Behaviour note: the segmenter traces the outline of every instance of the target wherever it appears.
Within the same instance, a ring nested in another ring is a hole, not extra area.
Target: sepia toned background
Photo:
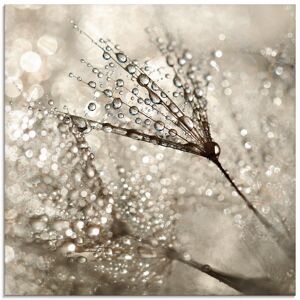
[[[108,38],[121,46],[128,56],[142,62],[148,60],[157,69],[162,61],[161,54],[150,41],[145,29],[155,27],[171,33],[178,42],[187,46],[195,57],[205,58],[214,57],[219,67],[216,78],[208,96],[208,114],[213,138],[221,145],[221,161],[257,208],[274,226],[285,233],[293,243],[295,228],[295,6],[181,5],[6,5],[5,10],[5,295],[93,295],[97,294],[140,295],[239,295],[237,291],[207,275],[175,261],[160,269],[161,262],[155,258],[149,261],[138,258],[123,273],[118,261],[101,271],[101,260],[73,262],[53,245],[45,244],[53,232],[51,219],[62,220],[71,214],[57,195],[64,194],[62,178],[71,178],[73,170],[57,153],[55,146],[64,142],[56,132],[58,125],[41,117],[33,118],[28,112],[28,106],[46,105],[52,98],[56,107],[83,116],[88,115],[87,106],[93,98],[91,91],[68,76],[70,71],[85,78],[90,75],[79,59],[87,59],[103,68],[102,53],[83,36],[72,28],[71,19],[95,39]],[[294,258],[290,258],[269,237],[215,167],[204,159],[193,155],[100,132],[91,132],[85,137],[95,156],[95,165],[104,188],[111,192],[116,202],[122,200],[124,195],[124,180],[136,193],[137,201],[131,195],[124,199],[128,202],[140,201],[137,195],[146,197],[145,215],[155,223],[161,218],[163,236],[167,240],[176,235],[176,244],[187,256],[228,273],[252,277],[270,277],[273,281],[273,286],[280,285],[275,294],[295,294],[295,273]],[[135,224],[137,232],[143,234],[143,217],[132,209],[128,222]],[[96,118],[102,117],[103,107],[97,103]],[[59,240],[69,239],[67,232],[54,236]],[[170,226],[170,220],[176,220],[175,225]],[[74,198],[86,197],[75,194]]]

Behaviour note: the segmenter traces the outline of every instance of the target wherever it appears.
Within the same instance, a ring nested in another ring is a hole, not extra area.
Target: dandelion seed
[[[87,38],[102,51],[103,58],[115,62],[126,74],[130,75],[132,80],[137,86],[132,89],[126,86],[121,87],[125,93],[131,95],[130,102],[122,96],[115,101],[116,96],[113,92],[108,95],[107,90],[102,91],[108,98],[114,97],[112,104],[115,109],[120,109],[120,103],[129,109],[131,116],[138,115],[138,122],[135,117],[132,123],[148,125],[137,128],[126,128],[130,123],[113,125],[114,124],[97,122],[95,128],[157,145],[171,148],[205,157],[216,165],[238,194],[258,219],[270,232],[279,245],[284,248],[284,243],[280,242],[282,236],[253,205],[238,187],[218,160],[222,149],[211,137],[210,126],[207,115],[207,95],[213,78],[212,73],[212,68],[218,70],[217,63],[208,59],[205,72],[192,63],[192,55],[189,50],[177,49],[175,41],[168,35],[163,39],[159,37],[152,39],[165,59],[166,65],[173,74],[172,84],[175,89],[172,94],[161,89],[159,81],[152,80],[154,71],[146,73],[148,69],[148,65],[141,69],[136,61],[132,60],[124,53],[116,52],[113,44],[108,40],[101,39],[98,44],[92,37],[77,26],[77,30]],[[84,132],[92,126],[88,125],[95,121],[82,118],[79,122],[86,122],[82,127]],[[217,59],[223,56],[222,50],[216,50],[214,54]],[[80,81],[94,89],[95,85],[93,81],[88,82]],[[225,95],[230,95],[233,91],[228,87],[224,90]],[[117,114],[119,120],[124,119],[124,111]],[[244,146],[249,150],[251,145],[247,142]],[[120,79],[119,77],[116,81],[117,87]],[[79,76],[72,75],[78,80]],[[70,115],[74,119],[79,117]],[[131,101],[136,101],[134,106]],[[202,77],[202,80],[194,79]],[[108,103],[106,107],[111,107]],[[151,33],[151,29],[147,32]]]

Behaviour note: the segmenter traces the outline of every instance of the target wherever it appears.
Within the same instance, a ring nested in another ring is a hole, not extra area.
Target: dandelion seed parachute
[[[115,97],[110,89],[109,95],[107,90],[96,89],[109,98],[115,98],[112,103],[120,100],[123,106],[128,108],[131,115],[137,115],[136,124],[140,124],[141,117],[145,118],[144,124],[148,125],[152,123],[151,128],[147,128],[148,132],[144,132],[140,128],[134,129],[85,119],[86,127],[98,129],[129,137],[134,139],[172,148],[204,157],[213,162],[219,169],[258,220],[269,232],[278,245],[286,251],[287,255],[291,256],[289,243],[283,234],[276,229],[255,207],[241,191],[223,167],[219,160],[221,149],[219,145],[212,140],[207,114],[207,104],[206,93],[212,77],[210,73],[202,74],[197,65],[191,63],[193,55],[185,48],[181,54],[177,53],[174,41],[168,35],[166,43],[161,38],[151,39],[156,44],[165,58],[166,64],[173,72],[173,84],[176,89],[172,97],[161,88],[159,82],[152,79],[148,65],[142,69],[137,62],[132,60],[122,52],[116,51],[109,40],[100,39],[98,43],[88,34],[81,29],[73,22],[74,29],[87,38],[102,51],[104,59],[115,63],[128,74],[137,85],[132,91],[123,86],[125,91],[132,95],[131,100],[136,100],[140,107],[135,106],[128,102],[119,95]],[[86,82],[79,77],[72,74],[77,80],[95,90],[97,85],[94,81]],[[219,65],[215,62],[209,65],[217,70]],[[82,121],[79,116],[70,116],[74,119]],[[124,116],[120,112],[117,117]],[[90,63],[86,65],[95,68]],[[151,133],[152,128],[156,131]]]

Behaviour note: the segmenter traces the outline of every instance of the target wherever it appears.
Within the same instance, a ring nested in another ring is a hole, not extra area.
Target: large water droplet
[[[89,81],[88,84],[91,88],[96,88],[96,83],[93,81]]]
[[[131,115],[135,115],[138,114],[139,111],[137,107],[135,106],[131,106],[133,107],[130,107],[129,111]]]
[[[137,82],[142,86],[147,86],[149,84],[150,80],[150,79],[147,75],[143,74],[140,74],[137,79]]]
[[[136,71],[136,67],[134,65],[130,64],[128,65],[127,65],[126,69],[130,74],[134,74]]]
[[[176,136],[177,135],[177,131],[174,129],[170,129],[169,131],[169,135],[172,136]]]
[[[184,116],[180,118],[181,121],[187,128],[192,129],[193,129],[194,125],[192,120],[188,117],[186,116]]]
[[[125,63],[127,60],[127,58],[125,54],[123,53],[118,53],[116,54],[117,60],[121,63]]]
[[[94,111],[96,108],[96,104],[94,102],[90,102],[88,105],[88,109],[91,111]]]
[[[115,109],[119,109],[122,105],[122,100],[119,98],[115,98],[113,101],[113,108]]]
[[[182,87],[182,84],[180,78],[176,75],[173,80],[174,85],[178,88]]]
[[[121,79],[117,79],[116,84],[118,87],[123,87],[124,85],[124,81]]]
[[[165,124],[164,123],[160,121],[156,121],[154,124],[154,128],[158,131],[162,131],[165,127]]]
[[[161,102],[161,98],[155,93],[151,91],[149,91],[149,96],[152,102],[156,104],[162,103]]]
[[[134,95],[138,95],[139,91],[137,88],[133,88],[132,91],[132,92]]]
[[[106,89],[102,92],[108,97],[112,97],[113,94],[111,90],[110,89]]]
[[[173,103],[172,102],[169,106],[170,109],[172,113],[176,114],[179,110],[179,108],[177,107],[178,106]]]

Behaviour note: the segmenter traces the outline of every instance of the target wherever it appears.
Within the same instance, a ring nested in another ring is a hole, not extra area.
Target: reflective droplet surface
[[[110,89],[106,89],[102,92],[108,97],[112,97],[113,95],[112,91]]]
[[[149,96],[152,102],[156,104],[162,103],[161,102],[161,98],[155,93],[151,91],[149,91]]]
[[[111,57],[109,53],[108,52],[104,52],[103,54],[103,58],[106,60],[109,60]]]
[[[158,131],[162,131],[165,127],[165,124],[164,123],[160,121],[156,121],[154,124],[154,128]]]
[[[119,98],[115,98],[113,101],[113,108],[115,109],[119,109],[122,105],[122,100]]]
[[[193,121],[188,117],[186,116],[184,116],[180,118],[180,120],[184,125],[190,129],[193,129],[194,125]]]
[[[93,102],[92,102],[88,104],[88,108],[90,111],[94,111],[96,108],[96,104]]]
[[[129,111],[131,115],[135,115],[138,114],[139,111],[137,107],[135,106],[131,106],[133,107],[130,107]]]
[[[88,84],[91,88],[96,88],[96,83],[93,81],[89,81]]]
[[[136,71],[136,67],[134,65],[130,64],[128,66],[127,64],[126,70],[129,72],[127,73],[134,74]]]
[[[175,76],[173,80],[174,85],[178,88],[182,87],[182,84],[180,78],[177,76]]]
[[[118,61],[122,63],[125,63],[127,60],[127,58],[125,54],[123,53],[117,53],[116,56]]]
[[[118,87],[123,87],[124,85],[124,81],[121,79],[117,79],[116,84]]]
[[[142,86],[147,86],[149,84],[150,80],[148,76],[144,74],[140,74],[137,79],[137,82]]]

